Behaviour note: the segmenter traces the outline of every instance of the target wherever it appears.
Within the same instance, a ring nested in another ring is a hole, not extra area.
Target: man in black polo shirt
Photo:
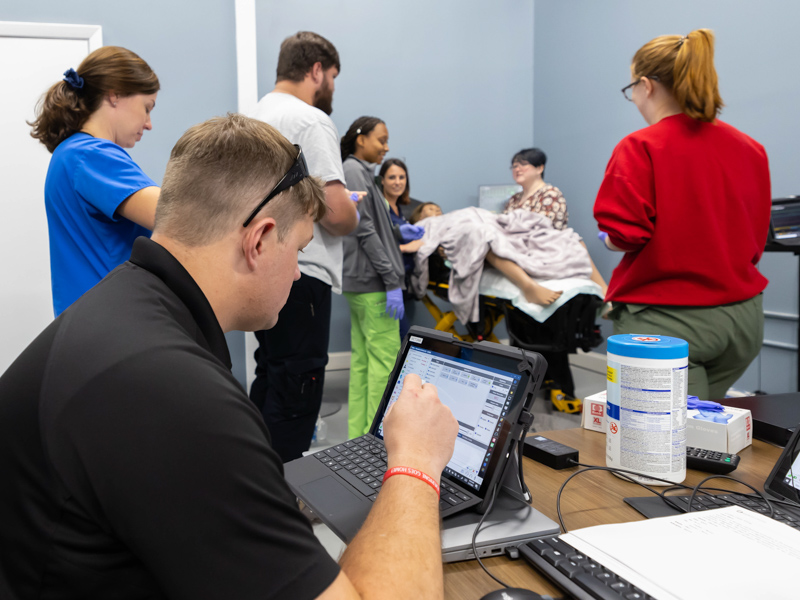
[[[317,541],[284,480],[281,461],[271,447],[262,417],[231,373],[224,331],[266,329],[274,325],[294,280],[298,279],[297,254],[312,239],[313,223],[326,213],[320,182],[308,177],[300,151],[267,124],[234,114],[191,127],[174,147],[165,175],[152,240],[138,239],[131,257],[54,321],[0,377],[0,598],[143,598],[357,598],[363,595],[405,598],[441,597],[442,589],[437,493],[425,480],[399,475],[387,480],[365,525],[336,565]],[[451,456],[458,425],[431,386],[410,375],[384,426],[389,466],[407,466],[437,478]]]

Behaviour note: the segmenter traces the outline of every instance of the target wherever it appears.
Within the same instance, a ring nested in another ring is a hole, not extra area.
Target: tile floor
[[[349,377],[349,370],[334,370],[326,372],[325,389],[321,413],[324,423],[324,439],[316,439],[309,452],[315,452],[341,443],[347,440],[347,392]],[[544,431],[580,427],[580,414],[568,414],[557,411],[549,401],[546,402],[541,393],[534,405],[534,420],[532,431]],[[572,369],[576,390],[576,396],[582,398],[606,389],[605,373],[573,364]],[[346,546],[324,525],[318,522],[314,526],[315,533],[332,556],[337,560]]]

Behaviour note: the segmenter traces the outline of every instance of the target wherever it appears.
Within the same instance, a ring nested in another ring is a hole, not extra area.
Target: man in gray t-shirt
[[[314,228],[314,238],[299,257],[300,279],[295,282],[288,300],[274,328],[256,333],[260,346],[256,353],[256,378],[250,390],[250,398],[261,409],[272,438],[272,445],[284,462],[297,458],[309,448],[322,399],[325,368],[327,363],[331,305],[331,291],[341,294],[342,252],[341,237],[354,230],[358,222],[357,208],[344,184],[338,132],[330,117],[335,78],[340,70],[338,52],[328,40],[312,32],[299,32],[282,42],[278,63],[275,89],[262,98],[251,116],[264,121],[275,127],[290,141],[301,146],[311,175],[324,181],[328,213]]]

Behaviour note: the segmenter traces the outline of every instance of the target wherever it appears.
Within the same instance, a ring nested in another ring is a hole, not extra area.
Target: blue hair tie
[[[63,80],[69,84],[72,88],[77,89],[82,89],[84,86],[84,79],[78,75],[76,71],[72,68],[71,68],[64,72],[64,76]]]

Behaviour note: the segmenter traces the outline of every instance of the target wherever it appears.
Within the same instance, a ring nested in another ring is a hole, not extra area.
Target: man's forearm
[[[341,567],[363,598],[400,599],[439,599],[443,597],[443,576],[440,535],[439,498],[430,485],[418,479],[403,475],[395,475],[386,481],[364,525],[340,560]]]
[[[343,236],[348,234],[355,230],[358,225],[357,204],[347,196],[347,191],[342,183],[338,182],[332,182],[325,185],[325,198],[328,210],[325,216],[320,220],[320,225],[331,234],[337,236]]]

